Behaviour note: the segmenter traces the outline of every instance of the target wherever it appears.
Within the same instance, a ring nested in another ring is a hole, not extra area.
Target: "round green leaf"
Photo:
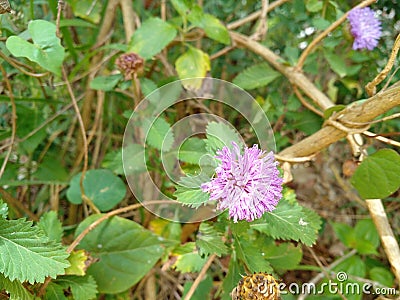
[[[56,75],[61,76],[61,66],[63,62],[65,53],[64,49],[61,45],[60,40],[56,35],[56,27],[54,24],[44,20],[33,20],[28,25],[28,31],[32,39],[33,44],[25,40],[18,36],[12,36],[7,39],[6,46],[11,53],[13,55],[17,57],[25,57],[32,61],[37,63],[45,69],[56,74]]]
[[[88,198],[92,200],[96,207],[97,207],[102,211],[107,211],[111,209],[120,202],[122,201],[126,193],[126,189],[123,181],[109,170],[103,169],[97,169],[95,170],[90,170],[86,172],[83,184],[85,193]],[[70,202],[74,204],[81,204],[82,202],[80,187],[80,180],[81,172],[72,178],[70,186],[67,192],[67,197]]]
[[[351,179],[351,183],[358,191],[362,198],[367,199],[379,199],[386,198],[400,188],[400,155],[392,149],[382,149],[370,156],[369,156],[359,165]]]
[[[118,217],[114,217],[102,223],[89,233],[81,242],[79,246],[80,248],[90,252],[94,258],[99,258],[99,261],[93,264],[88,268],[87,273],[95,278],[100,293],[117,293],[122,292],[137,283],[154,265],[163,254],[163,248],[160,239],[155,235],[138,224],[132,221]],[[91,216],[86,219],[79,225],[75,234],[77,236],[92,223],[103,215],[96,214]]]

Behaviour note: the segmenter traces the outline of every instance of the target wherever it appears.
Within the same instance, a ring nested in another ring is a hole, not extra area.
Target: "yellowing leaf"
[[[86,269],[87,267],[85,263],[88,259],[88,257],[85,252],[84,250],[79,250],[71,253],[68,259],[71,265],[65,270],[65,274],[68,275],[75,275],[84,276],[86,273]]]
[[[181,55],[176,61],[175,65],[180,79],[184,79],[193,78],[193,80],[189,80],[184,82],[184,87],[190,89],[197,89],[201,88],[202,80],[196,79],[200,77],[205,77],[208,70],[210,70],[210,60],[208,55],[199,49],[193,47],[189,47],[188,51]]]

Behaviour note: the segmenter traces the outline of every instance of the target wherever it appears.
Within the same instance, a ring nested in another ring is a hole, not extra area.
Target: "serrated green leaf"
[[[129,52],[133,52],[139,54],[142,58],[147,59],[151,58],[158,53],[163,49],[174,39],[177,34],[176,30],[173,26],[159,18],[149,18],[136,30],[131,39],[130,43]]]
[[[63,62],[65,53],[64,49],[61,45],[60,40],[56,35],[56,25],[44,20],[34,20],[28,23],[28,31],[34,43],[30,43],[18,36],[12,36],[7,39],[6,44],[7,49],[16,57],[25,57],[32,61],[37,63],[45,69],[56,74],[56,75],[61,76],[61,66]]]
[[[195,138],[190,138],[185,141],[181,146],[179,149],[178,156],[179,160],[189,163],[194,164],[199,164],[200,160],[200,159],[203,155],[207,154],[205,141],[202,139],[197,138],[193,137]]]
[[[6,219],[8,215],[8,207],[6,203],[5,204],[1,198],[0,200],[0,218]]]
[[[60,285],[65,289],[70,288],[73,296],[75,300],[90,300],[95,298],[97,293],[97,284],[92,276],[78,276],[70,275],[68,276],[63,276],[56,280],[55,279],[55,283]]]
[[[389,149],[383,149],[378,151],[370,156],[366,157],[358,167],[350,180],[351,183],[357,190],[363,199],[381,199],[387,197],[400,188],[400,156],[396,151]]]
[[[36,282],[44,282],[46,277],[55,278],[57,275],[64,274],[64,269],[70,265],[67,259],[69,255],[61,244],[51,240],[36,226],[32,227],[32,223],[23,219],[13,220],[6,220],[0,219],[0,272],[11,280],[17,279],[22,282],[27,281],[32,284]]]
[[[309,246],[315,243],[321,223],[319,216],[313,211],[299,205],[292,205],[283,199],[279,203],[276,209],[263,215],[262,218],[254,222],[250,226],[252,228],[264,233],[276,239],[283,239],[299,241]]]
[[[164,152],[169,151],[173,145],[174,139],[173,133],[169,124],[165,119],[160,117],[161,118],[157,118],[151,126],[146,138],[146,141],[152,146]]]
[[[177,259],[173,266],[178,271],[183,272],[181,273],[195,272],[199,272],[207,261],[207,258],[203,258],[196,252],[191,252],[193,253],[188,253],[180,255]]]
[[[4,276],[4,275],[0,273],[0,291],[4,290],[10,295],[9,300],[33,300],[34,296],[25,289],[25,288],[20,281],[16,280],[12,281]]]
[[[87,267],[85,262],[88,260],[88,256],[86,254],[84,250],[78,250],[70,253],[70,257],[69,255],[68,260],[70,262],[70,266],[65,270],[65,274],[68,275],[73,275],[84,276],[86,273],[86,269]]]
[[[96,207],[97,207],[102,211],[107,211],[111,209],[116,205],[123,200],[126,193],[126,189],[125,185],[121,179],[115,175],[110,170],[104,169],[96,169],[94,170],[90,170],[86,172],[83,182],[84,190],[87,197],[92,200]],[[81,172],[72,178],[69,189],[67,191],[67,197],[70,202],[74,204],[81,204],[82,202],[80,186],[80,182]]]
[[[163,250],[162,243],[157,236],[152,233],[133,221],[118,217],[112,217],[98,226],[87,235],[83,239],[78,247],[91,253],[94,258],[99,258],[98,262],[91,264],[86,273],[92,275],[96,281],[99,293],[118,293],[124,291],[138,282],[154,265],[163,254]],[[103,215],[97,214],[86,218],[78,227],[74,236],[78,235],[87,227]]]
[[[253,89],[265,86],[280,76],[280,73],[275,71],[266,63],[262,63],[260,64],[251,66],[240,73],[233,79],[233,83],[244,89]]]
[[[245,145],[243,141],[237,132],[232,127],[225,123],[209,122],[206,128],[206,134],[207,138],[206,142],[208,151],[215,153],[216,151],[221,149],[225,146],[231,149],[233,149],[232,142],[235,142],[240,148]]]
[[[239,238],[235,237],[234,243],[234,247],[236,251],[238,259],[240,259],[247,267],[247,268],[251,273],[256,272],[263,272],[270,273],[272,272],[272,268],[270,264],[266,259],[264,255],[260,252],[260,248],[259,248],[250,241],[246,240],[244,236]]]
[[[222,255],[227,253],[228,249],[224,243],[222,239],[222,234],[215,230],[215,228],[210,225],[206,223],[201,223],[198,234],[197,235],[196,244],[199,250],[199,254],[203,257],[207,256],[211,254],[215,254],[220,257]]]
[[[62,224],[58,217],[57,213],[54,211],[44,213],[41,217],[37,225],[49,238],[50,239],[59,242],[61,242],[63,231]]]
[[[192,80],[188,80],[184,81],[184,87],[188,89],[199,89],[203,81],[198,79],[206,76],[206,72],[210,70],[210,59],[208,55],[199,49],[189,46],[187,51],[180,56],[175,62],[175,66],[180,79],[184,79],[195,78]]]
[[[90,83],[90,88],[96,90],[108,91],[112,91],[122,78],[123,78],[121,74],[113,74],[115,75],[103,76],[99,76],[94,78]]]
[[[197,208],[206,203],[209,201],[209,194],[204,192],[199,188],[193,189],[178,185],[177,187],[176,185],[176,191],[174,192],[174,196],[175,196],[177,201],[183,204],[193,208]]]

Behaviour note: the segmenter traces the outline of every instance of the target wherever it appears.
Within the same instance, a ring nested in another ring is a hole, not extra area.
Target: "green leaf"
[[[123,169],[126,173],[126,176],[130,175],[134,173],[139,173],[143,172],[147,170],[146,162],[148,159],[147,155],[146,155],[144,146],[139,144],[130,144],[123,148],[123,156],[115,157],[115,163],[117,163],[117,160],[124,158],[123,163]]]
[[[1,198],[0,201],[0,217],[4,219],[6,219],[8,215],[8,207],[6,203],[5,204]]]
[[[63,231],[62,224],[58,217],[57,213],[54,211],[44,213],[41,217],[37,225],[46,234],[50,240],[55,240],[53,241],[61,242]]]
[[[256,272],[264,272],[271,273],[272,269],[270,263],[266,259],[264,254],[260,252],[260,248],[256,246],[253,242],[246,240],[244,236],[240,237],[235,237],[234,244],[235,249],[237,253],[238,258],[246,265],[248,269],[251,273]]]
[[[206,147],[206,143],[203,139],[199,139],[199,138],[194,137],[188,139],[183,143],[179,149],[178,156],[179,160],[189,163],[194,164],[199,164],[200,160],[201,157],[207,154]]]
[[[323,2],[316,0],[308,0],[306,4],[306,7],[307,11],[312,12],[316,12],[320,11],[323,7]]]
[[[196,78],[201,77],[205,77],[208,70],[210,70],[210,60],[208,55],[199,49],[189,46],[188,50],[177,59],[175,63],[175,66],[180,79]],[[201,87],[202,81],[198,79],[194,79],[183,82],[186,89],[198,89]]]
[[[171,2],[175,9],[181,16],[186,17],[192,7],[194,3],[194,1],[192,0],[171,0]]]
[[[347,74],[347,67],[342,57],[335,54],[331,52],[324,52],[324,56],[328,62],[333,71],[338,74],[341,78],[345,77]]]
[[[188,253],[180,255],[177,259],[173,266],[174,267],[175,267],[177,271],[179,271],[183,273],[194,272],[199,272],[207,261],[206,257],[202,258],[197,252],[191,252],[193,253]]]
[[[382,267],[374,267],[369,270],[370,278],[374,281],[376,281],[387,287],[392,287],[393,285],[394,277],[392,273],[387,269]]]
[[[69,255],[68,260],[70,262],[70,266],[65,270],[65,274],[68,275],[74,275],[83,276],[86,274],[86,270],[87,266],[86,265],[86,261],[88,260],[88,256],[86,254],[84,250],[78,250],[70,253],[70,257]]]
[[[68,267],[69,263],[67,260],[68,254],[65,249],[61,244],[51,240],[36,226],[32,227],[32,223],[23,219],[13,220],[6,220],[0,219],[0,272],[2,273],[12,281],[16,279],[22,282],[27,281],[32,284],[36,282],[44,282],[46,277],[55,278],[57,275],[64,274],[64,269]]]
[[[183,204],[193,208],[197,208],[209,201],[209,194],[204,192],[199,188],[194,189],[185,187],[183,186],[178,185],[176,186],[176,190],[174,193],[174,197],[175,195],[177,201]]]
[[[164,118],[160,117],[155,120],[147,134],[147,141],[152,147],[156,148],[165,152],[170,150],[174,141],[173,133],[169,124]]]
[[[228,250],[222,239],[222,234],[215,230],[215,228],[210,225],[206,223],[201,223],[198,234],[197,235],[196,244],[199,250],[199,254],[203,257],[207,256],[211,254],[215,254],[220,257],[221,255],[226,254]]]
[[[25,57],[32,61],[37,63],[45,69],[56,74],[56,75],[61,76],[61,66],[63,62],[65,53],[64,49],[61,45],[60,40],[56,35],[56,27],[54,24],[44,20],[34,20],[28,23],[28,31],[33,40],[33,44],[28,42],[20,37],[16,36],[12,36],[7,39],[6,44],[7,49],[11,52],[11,54],[17,57]]]
[[[50,155],[46,155],[43,160],[38,166],[38,170],[34,174],[34,178],[44,181],[69,181],[69,175],[60,160],[60,157],[56,157],[52,154]]]
[[[100,260],[92,265],[87,269],[87,274],[92,275],[96,281],[99,293],[118,293],[124,291],[138,282],[154,265],[163,254],[163,247],[158,237],[135,222],[119,217],[113,217],[103,222],[88,234],[80,243],[79,248],[89,251],[94,258],[98,258]],[[78,227],[74,236],[78,235],[87,227],[102,216],[98,214],[86,218]]]
[[[355,244],[355,242],[356,238],[354,233],[354,229],[348,225],[343,223],[336,223],[332,222],[331,224],[334,231],[339,239],[345,246],[350,247],[352,248]]]
[[[140,85],[143,95],[146,97],[158,88],[156,83],[148,78],[142,77],[140,79],[139,77],[140,83]]]
[[[101,17],[102,7],[103,5],[101,1],[92,2],[91,0],[71,0],[67,2],[71,5],[75,16],[87,20],[96,24],[97,24],[101,21]]]
[[[354,232],[357,239],[357,243],[362,245],[364,241],[371,245],[374,249],[378,248],[380,244],[380,238],[375,226],[372,220],[370,219],[366,219],[362,220],[359,220],[355,226],[354,228]],[[362,240],[359,239],[361,238]],[[376,252],[375,250],[374,253]]]
[[[113,174],[110,170],[104,169],[96,169],[87,171],[83,182],[84,190],[87,197],[92,200],[96,207],[97,207],[102,211],[108,211],[123,200],[126,193],[126,189],[125,185],[121,179]],[[72,178],[69,189],[67,191],[67,197],[70,202],[74,204],[81,204],[82,202],[80,186],[80,182],[81,172]]]
[[[133,52],[138,54],[145,59],[149,59],[160,52],[163,49],[174,39],[177,34],[176,29],[171,25],[164,21],[159,18],[150,18],[142,23],[141,27],[136,30],[131,39],[130,43],[129,52]]]
[[[203,28],[208,37],[224,44],[230,44],[230,38],[229,33],[226,27],[217,18],[212,15],[204,13],[201,7],[197,5],[193,6],[189,15],[188,16],[189,21],[195,26]]]
[[[207,275],[206,275],[199,284],[195,291],[191,297],[190,299],[193,300],[207,300],[211,299],[210,296],[211,290],[213,287],[213,281],[211,277]],[[183,291],[182,298],[183,300],[190,289],[194,282],[186,281],[184,285],[184,289]]]
[[[332,115],[334,112],[338,112],[346,108],[346,106],[341,104],[339,105],[337,105],[330,107],[324,111],[324,118],[325,120],[332,116]]]
[[[299,241],[309,246],[315,243],[321,223],[319,216],[311,210],[297,204],[293,205],[288,203],[285,199],[281,199],[276,209],[263,215],[261,219],[253,222],[250,227],[264,233],[276,239],[283,239]]]
[[[222,283],[222,288],[223,292],[221,300],[230,300],[232,299],[230,295],[230,293],[237,284],[242,277],[241,275],[246,273],[243,264],[239,263],[238,259],[237,261],[237,256],[235,251],[233,251],[232,254],[231,258],[229,262],[228,272],[224,279]]]
[[[44,299],[47,300],[67,300],[69,299],[65,296],[63,287],[53,282],[50,282],[46,289],[46,294],[44,295]]]
[[[234,130],[232,125],[224,123],[211,122],[207,124],[206,133],[207,138],[206,142],[208,151],[214,153],[219,150],[226,146],[232,150],[232,142],[235,142],[240,148],[245,145],[239,134]]]
[[[396,151],[389,149],[383,149],[378,151],[370,156],[366,157],[358,167],[350,180],[352,184],[357,190],[363,199],[381,199],[387,197],[400,188],[400,156]]]
[[[273,81],[280,76],[280,73],[275,71],[266,63],[262,63],[260,64],[251,66],[240,73],[233,79],[233,83],[244,89],[253,89],[265,86]]]
[[[114,90],[115,87],[120,81],[123,78],[121,74],[114,74],[116,75],[104,76],[99,76],[94,78],[90,83],[90,88],[95,90],[110,91]]]
[[[0,291],[4,290],[10,295],[9,299],[12,300],[33,300],[34,296],[30,293],[25,288],[20,281],[16,280],[11,281],[11,280],[5,277],[4,276],[4,275],[0,273]]]
[[[122,160],[122,148],[120,148],[120,149],[109,152],[105,155],[101,165],[104,168],[106,168],[118,175],[122,175],[124,174],[124,170]]]
[[[300,262],[302,258],[302,250],[301,245],[295,246],[291,243],[284,243],[276,245],[274,242],[269,245],[263,248],[263,253],[265,253],[265,257],[275,270],[281,270],[279,271],[295,269]]]
[[[70,275],[68,276],[63,276],[56,280],[55,279],[55,283],[60,285],[65,289],[70,288],[73,296],[75,300],[88,300],[96,298],[97,288],[96,282],[92,276],[78,276]]]

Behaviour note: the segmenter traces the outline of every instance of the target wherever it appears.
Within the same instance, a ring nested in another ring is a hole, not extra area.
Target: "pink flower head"
[[[351,28],[351,32],[354,37],[353,50],[361,49],[365,49],[372,50],[378,45],[378,41],[382,35],[381,22],[377,19],[373,10],[368,7],[364,8],[355,8],[350,11],[347,18],[348,18]]]
[[[245,148],[242,156],[239,147],[236,143],[232,142],[233,148],[232,150],[225,146],[219,151],[215,157],[221,162],[216,169],[216,177],[212,178],[209,182],[202,184],[201,189],[205,192],[210,193],[210,200],[218,200],[217,209],[222,210],[229,209],[229,215],[234,221],[243,220],[252,221],[259,218],[266,212],[274,210],[282,196],[282,186],[283,180],[279,175],[279,171],[272,152],[267,153],[261,150],[255,145],[251,148]]]

